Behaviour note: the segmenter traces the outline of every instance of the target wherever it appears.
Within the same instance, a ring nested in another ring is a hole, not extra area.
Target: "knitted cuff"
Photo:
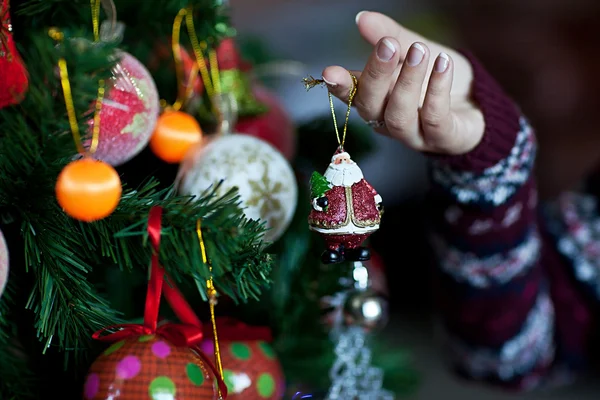
[[[462,52],[472,65],[474,76],[474,80],[471,91],[472,98],[478,105],[483,114],[485,122],[485,130],[481,142],[472,150],[466,154],[454,156],[440,155],[429,155],[434,159],[443,162],[453,169],[463,171],[479,173],[492,166],[508,156],[515,145],[516,138],[520,128],[520,121],[521,113],[510,97],[508,97],[500,86],[474,56],[467,52]]]

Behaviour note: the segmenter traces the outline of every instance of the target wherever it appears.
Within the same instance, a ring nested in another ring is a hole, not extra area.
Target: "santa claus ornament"
[[[311,187],[311,202],[312,208],[308,218],[309,227],[323,236],[327,248],[322,257],[322,262],[326,264],[339,263],[345,261],[366,261],[370,259],[370,250],[362,246],[366,239],[379,228],[382,212],[381,197],[365,179],[361,170],[344,148],[344,144],[351,104],[356,92],[357,84],[357,79],[353,75],[354,87],[349,98],[345,124],[342,137],[340,138],[335,117],[333,102],[330,92],[329,97],[339,146],[334,154],[328,167],[323,175],[317,172],[313,173],[310,183]],[[324,82],[311,78],[305,80],[305,84],[308,89]]]
[[[0,109],[4,107],[16,104],[22,100],[27,89],[28,85],[28,77],[25,65],[17,51],[16,45],[13,38],[13,28],[10,17],[9,8],[9,0],[0,0]]]

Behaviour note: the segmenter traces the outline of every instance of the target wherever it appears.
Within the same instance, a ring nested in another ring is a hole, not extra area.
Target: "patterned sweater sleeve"
[[[537,195],[532,171],[536,150],[535,134],[514,104],[480,65],[470,57],[476,75],[471,95],[484,114],[486,129],[481,143],[471,153],[461,156],[431,158],[432,210],[434,226],[433,243],[438,259],[436,286],[443,331],[449,355],[455,367],[462,375],[522,390],[536,384],[549,368],[554,359],[554,310],[545,286],[540,263],[542,243],[537,223]]]

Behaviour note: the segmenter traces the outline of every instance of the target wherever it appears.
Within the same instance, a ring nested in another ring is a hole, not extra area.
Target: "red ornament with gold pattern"
[[[274,350],[270,344],[271,338],[270,329],[263,327],[253,327],[228,318],[219,318],[216,322],[219,332],[219,346],[223,369],[223,378],[228,390],[228,400],[282,400],[285,390],[285,379],[281,365]],[[201,347],[204,353],[214,355],[214,344],[211,338],[203,342]],[[205,332],[207,337],[211,333]]]
[[[348,110],[342,138],[340,137],[337,126],[335,125],[339,146],[324,174],[314,172],[310,180],[311,192],[311,211],[308,217],[309,228],[321,234],[325,240],[326,250],[322,256],[322,262],[326,264],[339,263],[345,261],[366,261],[370,259],[370,250],[363,246],[363,242],[374,232],[378,230],[382,214],[381,197],[377,192],[367,181],[358,165],[351,158],[350,154],[343,149],[351,104],[356,91],[357,80],[353,75],[354,87],[350,95]],[[312,78],[305,80],[306,87],[310,88],[323,82]],[[335,120],[335,115],[332,97],[329,92],[330,106]]]
[[[0,109],[12,105],[19,103],[23,98],[28,87],[28,76],[26,68],[17,50],[13,35],[13,28],[10,16],[10,7],[9,0],[0,0]]]

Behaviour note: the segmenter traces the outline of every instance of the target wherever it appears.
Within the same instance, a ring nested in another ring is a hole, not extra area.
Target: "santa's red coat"
[[[329,229],[337,229],[348,225],[352,223],[356,226],[362,228],[376,227],[380,222],[381,216],[375,198],[377,192],[364,178],[350,187],[336,186],[326,191],[324,195],[328,200],[328,207],[322,211],[318,211],[313,208],[310,213],[308,221],[310,226],[314,228]]]

